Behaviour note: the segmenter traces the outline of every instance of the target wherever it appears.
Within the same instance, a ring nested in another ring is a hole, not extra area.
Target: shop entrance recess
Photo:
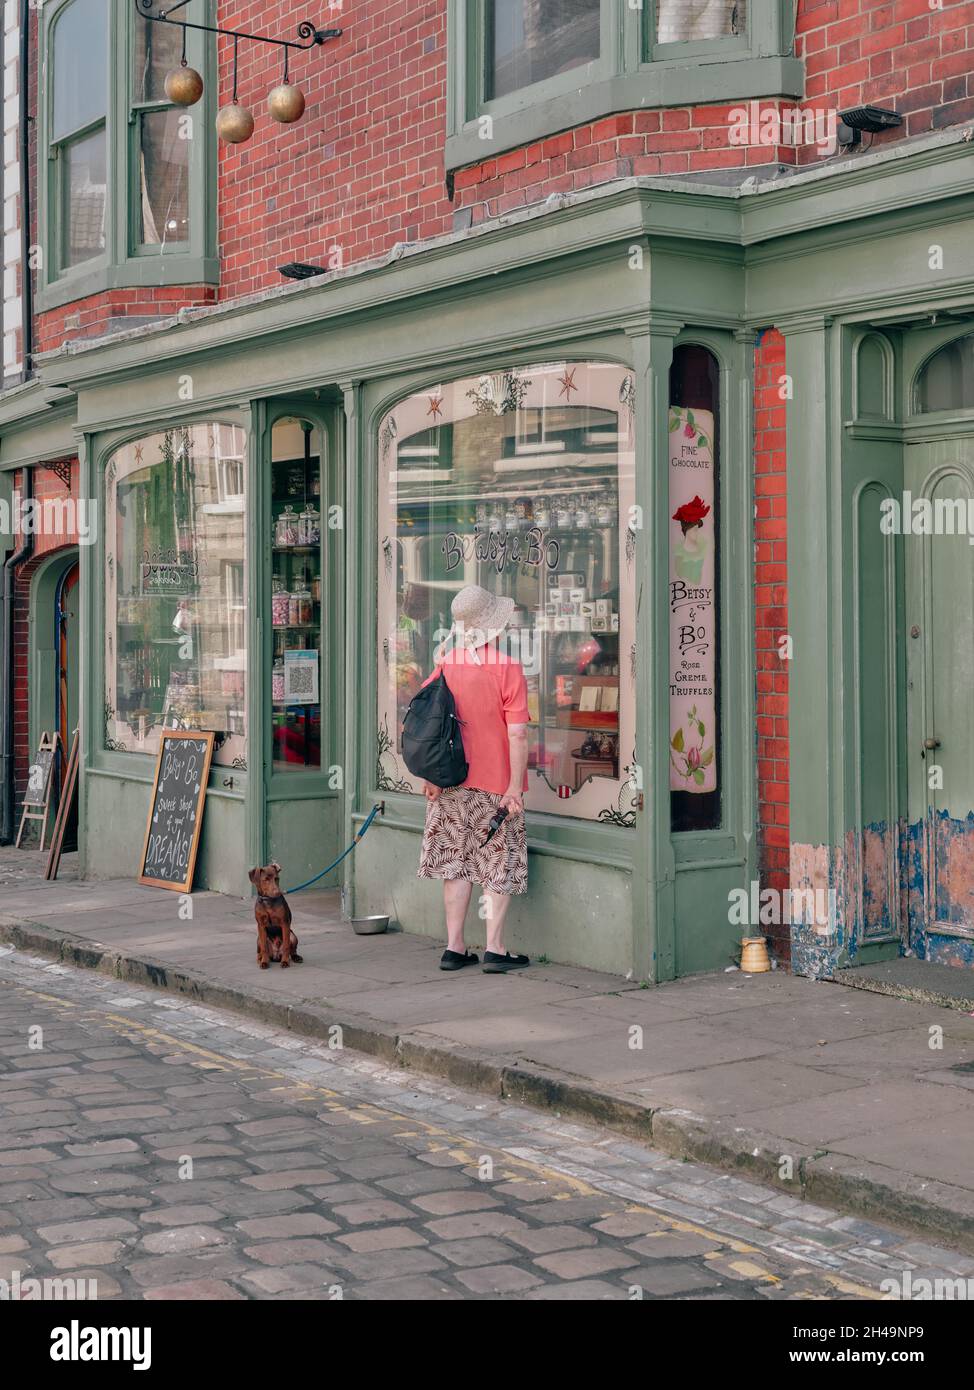
[[[667,537],[668,566],[665,595],[667,631],[666,673],[668,807],[674,869],[672,970],[661,953],[659,979],[729,966],[738,957],[740,938],[750,934],[730,914],[731,892],[748,887],[753,839],[753,646],[750,573],[751,495],[749,446],[740,447],[749,427],[738,415],[753,341],[684,329],[675,343],[668,376],[665,454],[658,472],[665,477],[665,493],[656,500],[667,510],[656,534]]]
[[[79,568],[77,551],[72,549],[55,555],[39,569],[33,580],[31,600],[31,642],[29,679],[30,747],[35,748],[42,732],[60,732],[62,748],[70,749],[73,732],[78,726],[79,652]],[[59,764],[55,773],[57,790],[63,770]]]
[[[337,398],[334,406],[292,400],[267,404],[262,437],[260,567],[257,586],[262,631],[260,689],[265,814],[262,835],[266,857],[281,864],[283,882],[302,882],[338,855],[344,828],[343,704],[345,623],[344,602],[344,492],[341,413]]]
[[[905,445],[903,519],[911,522],[905,537],[907,698],[908,852],[905,858],[909,906],[906,936],[916,956],[943,964],[974,966],[974,600],[974,334],[949,342],[929,359],[918,376],[914,404],[918,416],[943,420],[942,437],[921,438]]]

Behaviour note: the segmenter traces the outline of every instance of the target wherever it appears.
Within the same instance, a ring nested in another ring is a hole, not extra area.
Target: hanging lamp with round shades
[[[176,105],[187,107],[194,105],[200,100],[204,89],[203,79],[199,73],[185,62],[165,75],[164,89],[167,99]]]
[[[183,31],[182,57],[179,65],[165,74],[164,87],[166,99],[175,106],[190,107],[199,102],[204,92],[204,80],[200,73],[187,63],[186,34],[189,29],[232,37],[234,41],[232,100],[217,113],[216,128],[219,139],[228,144],[240,144],[251,138],[255,127],[254,115],[237,99],[239,39],[283,48],[285,54],[283,80],[268,92],[267,104],[270,117],[279,124],[290,125],[300,120],[305,113],[307,104],[304,92],[290,81],[288,69],[289,53],[292,48],[305,51],[324,44],[329,39],[341,37],[343,31],[338,28],[320,29],[310,21],[302,21],[297,28],[299,42],[168,17],[174,10],[182,8],[181,4],[156,14],[151,12],[157,0],[134,0],[136,10],[147,21],[179,26]]]
[[[245,142],[252,136],[255,124],[253,114],[246,108],[234,101],[220,109],[216,119],[217,136],[226,143],[237,144]]]
[[[268,110],[273,119],[282,124],[290,124],[300,119],[304,114],[306,103],[304,93],[299,88],[290,84],[288,68],[289,51],[285,48],[284,71],[282,83],[272,89],[268,96]]]
[[[218,137],[226,143],[233,144],[243,143],[252,136],[254,128],[254,116],[248,109],[240,105],[237,98],[238,64],[238,52],[239,38],[234,36],[233,72],[233,86],[231,103],[221,108],[216,118],[216,128]]]
[[[303,116],[307,102],[301,89],[287,82],[272,89],[268,96],[268,109],[273,119],[282,124],[288,124],[298,121]]]
[[[186,30],[183,29],[182,52],[180,65],[167,73],[164,82],[164,89],[167,99],[176,105],[187,107],[194,105],[200,100],[204,89],[203,79],[199,72],[188,65],[186,49]]]

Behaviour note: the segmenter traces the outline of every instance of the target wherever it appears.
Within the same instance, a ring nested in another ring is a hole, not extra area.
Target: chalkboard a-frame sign
[[[215,736],[211,731],[162,732],[139,877],[140,884],[186,893],[191,892]]]

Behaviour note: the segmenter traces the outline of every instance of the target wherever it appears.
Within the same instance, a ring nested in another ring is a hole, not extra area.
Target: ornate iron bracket
[[[329,39],[340,37],[343,31],[339,28],[329,28],[321,29],[311,22],[306,20],[299,23],[297,29],[298,37],[308,42],[278,39],[252,33],[170,18],[177,10],[182,9],[191,0],[181,0],[158,13],[152,13],[156,0],[134,0],[137,13],[147,20],[153,22],[166,23],[186,29],[191,29],[285,48],[304,51],[323,44]]]
[[[46,463],[44,466],[48,471],[54,473],[60,480],[66,488],[70,489],[71,485],[71,461],[64,460],[56,462]]]

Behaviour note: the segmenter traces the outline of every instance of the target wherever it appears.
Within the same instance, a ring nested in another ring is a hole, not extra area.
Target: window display
[[[273,765],[276,770],[319,769],[321,758],[320,742],[321,716],[319,684],[321,641],[322,530],[319,506],[321,491],[321,462],[313,443],[315,429],[310,422],[290,418],[277,421],[272,431],[272,563],[270,603],[273,638],[271,685],[273,735]]]
[[[450,605],[457,590],[472,582],[517,601],[514,615],[502,639],[505,651],[523,664],[527,680],[530,729],[528,808],[625,825],[634,824],[633,723],[635,667],[632,556],[633,447],[632,380],[624,368],[609,364],[557,363],[464,379],[408,397],[386,416],[380,425],[379,590],[379,785],[388,790],[419,791],[399,757],[400,722],[411,699],[433,666],[433,653],[451,629]]]
[[[105,654],[105,747],[113,751],[157,753],[161,729],[201,729],[218,733],[214,761],[243,769],[246,765],[246,703],[244,431],[235,425],[199,424],[172,429],[125,445],[112,455],[106,467]]]

